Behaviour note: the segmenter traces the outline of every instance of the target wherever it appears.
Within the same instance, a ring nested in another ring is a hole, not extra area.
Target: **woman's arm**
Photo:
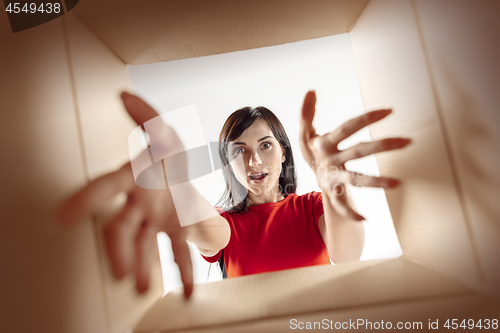
[[[115,171],[94,180],[64,203],[59,212],[58,218],[61,223],[72,224],[97,211],[104,201],[121,193],[127,194],[127,202],[121,211],[105,225],[103,232],[104,240],[113,273],[118,280],[129,274],[136,276],[136,287],[139,292],[145,292],[149,286],[149,258],[158,232],[165,231],[171,240],[175,261],[179,267],[186,297],[191,294],[193,286],[193,276],[190,252],[186,240],[190,240],[208,254],[225,247],[229,241],[230,233],[229,223],[187,182],[175,186],[175,194],[167,184],[163,171],[163,164],[167,173],[187,180],[187,160],[181,158],[170,162],[168,158],[163,160],[162,165],[156,163],[146,170],[151,163],[149,152],[145,150],[138,158]],[[157,122],[154,133],[148,132],[152,144],[157,148],[163,149],[164,157],[185,151],[179,138],[170,126]],[[159,115],[146,103],[134,95],[123,93],[122,98],[125,108],[137,124],[141,125]],[[141,181],[150,182],[161,182],[163,189],[149,189],[138,186]],[[173,193],[177,197],[174,205]],[[139,175],[134,180],[134,172]]]
[[[228,221],[220,215],[217,211],[204,197],[200,195],[194,187],[189,183],[184,193],[186,200],[190,207],[189,214],[193,214],[189,218],[195,221],[203,218],[200,213],[204,212],[212,217],[184,227],[186,230],[186,239],[195,244],[203,255],[209,257],[215,255],[222,249],[226,247],[229,242],[231,233]]]
[[[323,192],[323,203],[324,213],[320,218],[318,224],[323,240],[328,250],[329,256],[334,263],[353,261],[357,261],[360,259],[364,245],[364,227],[363,223],[342,216],[338,214],[331,204],[328,192]],[[352,207],[350,195],[346,187],[346,193],[342,194]]]

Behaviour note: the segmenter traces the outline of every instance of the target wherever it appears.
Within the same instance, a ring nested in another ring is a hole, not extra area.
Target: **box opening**
[[[311,89],[316,90],[318,100],[314,125],[320,134],[331,132],[346,121],[365,113],[355,70],[349,34],[337,35],[281,45],[201,57],[129,67],[134,93],[144,97],[161,115],[188,106],[195,107],[200,121],[196,121],[203,133],[193,133],[186,124],[172,124],[184,142],[191,140],[196,136],[198,142],[213,142],[218,140],[219,132],[226,118],[234,111],[245,106],[264,106],[272,110],[283,124],[291,141],[298,175],[297,195],[320,190],[313,173],[302,157],[298,141],[299,118],[302,101],[306,92]],[[367,218],[365,225],[366,235],[365,246],[361,260],[393,258],[402,254],[385,196],[384,190],[375,188],[350,188],[358,211]],[[163,232],[158,237],[165,293],[182,285],[171,251],[170,240]],[[214,206],[225,189],[221,170],[194,180],[193,184]],[[196,247],[190,243],[196,284],[222,279],[218,265],[209,265],[200,255]],[[373,155],[347,163],[348,169],[370,175],[379,175],[376,159]],[[338,145],[342,150],[364,141],[371,141],[368,129],[364,129]]]

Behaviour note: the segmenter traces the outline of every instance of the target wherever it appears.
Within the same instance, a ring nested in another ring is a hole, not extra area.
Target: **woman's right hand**
[[[166,232],[171,240],[175,261],[179,267],[184,290],[185,297],[189,298],[193,288],[193,272],[190,254],[186,239],[186,231],[180,224],[168,185],[165,189],[147,189],[139,187],[134,180],[131,163],[128,163],[116,171],[105,175],[94,180],[84,188],[70,198],[61,208],[58,214],[59,221],[64,224],[74,224],[97,210],[104,201],[122,192],[127,193],[127,202],[121,211],[104,226],[104,240],[114,276],[119,279],[129,274],[134,275],[136,279],[136,288],[141,294],[149,288],[149,277],[150,271],[148,259],[156,241],[156,234],[160,231]],[[121,97],[127,111],[137,124],[141,125],[159,115],[150,106],[138,97],[127,93],[122,93]],[[166,144],[163,148],[167,150],[182,150],[182,144],[176,134],[168,125],[164,125],[161,132],[162,137],[157,139]],[[151,142],[156,139],[150,135]]]
[[[314,91],[310,91],[305,95],[301,116],[300,145],[304,158],[314,171],[319,185],[322,190],[328,197],[331,204],[339,215],[347,219],[360,221],[365,219],[355,211],[349,202],[347,193],[344,189],[345,185],[391,188],[398,186],[399,180],[391,178],[370,176],[347,170],[345,166],[347,161],[382,152],[404,148],[412,141],[406,138],[391,138],[359,144],[345,150],[338,149],[339,143],[361,129],[382,119],[391,113],[391,110],[378,110],[369,112],[348,121],[334,131],[322,135],[318,135],[313,125],[313,121],[315,114],[316,95]]]

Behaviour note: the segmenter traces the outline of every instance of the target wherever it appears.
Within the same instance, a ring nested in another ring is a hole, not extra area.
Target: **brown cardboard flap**
[[[369,127],[374,140],[390,137],[412,138],[413,143],[401,151],[383,153],[376,156],[381,175],[395,177],[402,180],[401,188],[385,192],[404,255],[432,269],[479,289],[481,285],[480,273],[476,252],[472,243],[464,210],[459,193],[449,150],[437,106],[415,14],[411,1],[389,0],[375,0],[370,2],[350,34],[361,93],[366,109],[392,108],[394,113],[382,121]]]
[[[159,301],[149,310],[135,329],[135,332],[168,331],[181,329],[268,319],[283,316],[291,317],[298,314],[329,310],[341,311],[347,309],[402,300],[408,301],[446,295],[454,295],[471,292],[468,288],[453,280],[405,259],[395,259],[346,263],[333,266],[326,265],[253,275],[211,283],[196,286],[191,299],[187,301],[183,298],[182,290],[178,289],[171,292]]]
[[[206,1],[202,0],[150,1],[128,1],[125,6],[122,1],[87,0],[80,3],[75,10],[86,26],[120,58],[127,64],[136,65],[238,51],[293,42],[348,32],[368,2],[368,0],[321,0],[317,1],[297,0],[273,0],[240,1],[224,0]]]
[[[67,33],[69,56],[73,82],[75,89],[75,99],[87,177],[92,180],[105,173],[114,171],[124,164],[130,161],[128,142],[128,137],[136,126],[126,112],[119,96],[123,90],[131,91],[131,83],[127,66],[119,59],[80,22],[77,17],[70,13],[64,16]],[[94,219],[94,236],[98,247],[102,282],[104,286],[103,298],[112,332],[124,332],[135,325],[149,306],[163,294],[163,289],[158,251],[156,245],[152,254],[150,287],[146,295],[140,295],[135,291],[135,278],[129,277],[121,281],[116,281],[111,271],[102,237],[102,226],[114,216],[123,206],[126,198],[125,194],[102,204],[103,209]]]
[[[484,1],[480,2],[440,0],[438,1],[415,1],[415,8],[432,77],[439,111],[443,120],[443,128],[449,143],[450,154],[455,170],[459,193],[470,234],[480,265],[480,272],[484,280],[482,288],[486,293],[493,294],[500,300],[500,132],[499,91],[500,85],[500,44],[498,36],[500,25],[498,18],[500,11],[500,1]]]
[[[0,130],[1,134],[0,155],[2,159],[0,166],[1,182],[0,193],[0,260],[1,264],[0,285],[1,332],[107,332],[107,318],[102,300],[103,284],[100,273],[97,244],[92,226],[89,219],[76,226],[64,227],[55,221],[55,212],[62,201],[86,181],[73,95],[63,28],[60,20],[55,20],[44,25],[14,34],[10,31],[0,33]],[[0,16],[7,17],[5,11]]]
[[[436,327],[441,331],[452,331],[445,326],[447,322],[450,327],[457,326],[462,329],[459,325],[464,321],[467,332],[484,332],[489,319],[489,331],[493,329],[492,320],[499,317],[500,309],[500,304],[479,295],[475,292],[450,296],[441,296],[414,300],[391,302],[345,309],[337,309],[292,315],[227,324],[171,331],[168,332],[196,333],[220,333],[289,332],[293,330],[307,330],[308,325],[316,330],[335,330],[384,331],[390,329],[394,329],[414,331],[430,331],[429,327],[437,331]],[[473,323],[478,326],[471,330],[468,325]],[[148,333],[157,333],[166,331],[149,331]]]

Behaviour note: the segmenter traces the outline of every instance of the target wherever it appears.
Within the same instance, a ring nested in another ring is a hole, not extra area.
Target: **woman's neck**
[[[249,192],[248,195],[249,202],[249,206],[253,206],[267,203],[278,202],[284,199],[285,198],[283,194],[279,191],[279,187],[275,187],[270,191],[266,193],[259,194],[259,195]]]

